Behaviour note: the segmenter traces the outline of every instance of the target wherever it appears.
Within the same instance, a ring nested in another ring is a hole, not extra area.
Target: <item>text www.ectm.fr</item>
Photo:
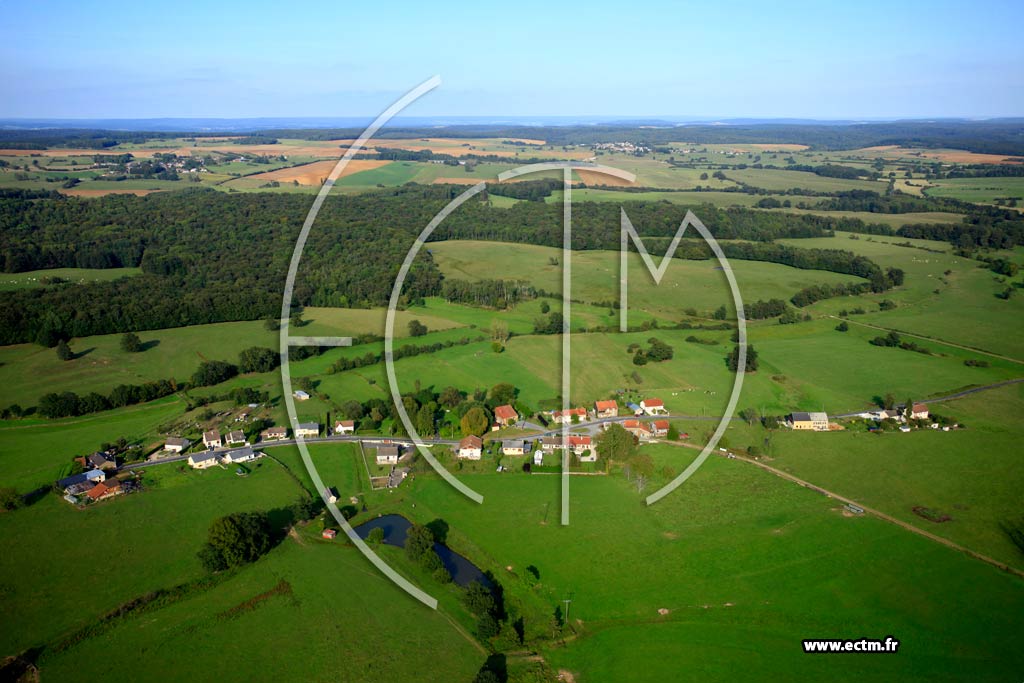
[[[900,642],[892,636],[888,636],[881,640],[864,638],[854,639],[806,639],[802,641],[804,653],[897,653]]]

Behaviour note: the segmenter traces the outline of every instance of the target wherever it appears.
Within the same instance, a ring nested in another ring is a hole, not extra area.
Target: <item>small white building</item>
[[[334,429],[334,433],[337,435],[354,434],[355,428],[355,424],[354,420],[341,420],[336,422]]]
[[[640,404],[641,409],[648,415],[656,415],[667,414],[667,411],[662,400],[655,398],[649,398],[641,401]]]
[[[171,452],[180,453],[187,449],[191,442],[188,438],[174,437],[169,437],[165,443],[164,450]]]
[[[528,447],[526,442],[522,440],[507,440],[502,442],[502,451],[503,455],[508,455],[521,456],[526,454]]]
[[[301,401],[305,401],[310,399],[310,395],[306,392],[302,390],[296,390],[293,395],[295,399]]]
[[[542,466],[544,462],[544,451],[539,449],[534,452],[533,461],[534,465],[538,466]]]
[[[188,462],[191,467],[195,469],[204,469],[218,465],[220,461],[220,457],[216,453],[208,452],[190,454]]]
[[[226,464],[235,464],[252,461],[263,455],[262,453],[256,452],[252,448],[247,446],[247,447],[232,450],[222,453],[222,461]]]
[[[299,423],[295,431],[296,435],[305,438],[314,438],[319,436],[320,431],[320,427],[318,423]]]
[[[244,432],[240,430],[233,430],[227,435],[226,439],[227,445],[235,445],[247,443]]]
[[[217,448],[222,446],[221,436],[219,430],[213,429],[203,433],[203,443],[206,448]]]
[[[458,458],[463,459],[480,460],[482,456],[482,441],[479,436],[470,435],[461,439],[457,454]]]
[[[394,465],[398,463],[399,457],[399,447],[392,445],[385,445],[377,447],[376,456],[376,463],[379,465]]]

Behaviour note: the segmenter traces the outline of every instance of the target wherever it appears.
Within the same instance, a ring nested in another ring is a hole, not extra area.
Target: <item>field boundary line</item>
[[[951,342],[937,338],[905,331],[897,328],[890,328],[863,322],[852,320],[849,317],[845,318],[833,315],[828,315],[829,318],[844,321],[865,327],[882,331],[895,332],[908,336],[976,353],[1020,364],[1024,364],[1024,360],[1022,360],[988,351],[977,348]]]

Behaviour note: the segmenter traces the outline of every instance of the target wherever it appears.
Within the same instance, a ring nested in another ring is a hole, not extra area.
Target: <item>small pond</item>
[[[481,570],[466,558],[440,543],[434,543],[434,549],[451,575],[454,582],[461,586],[467,586],[472,582],[477,581],[488,587],[492,583],[486,578]],[[389,514],[368,521],[353,528],[359,537],[365,540],[373,529],[380,528],[384,530],[384,543],[398,547],[404,547],[407,531],[412,525],[410,521],[398,514]]]

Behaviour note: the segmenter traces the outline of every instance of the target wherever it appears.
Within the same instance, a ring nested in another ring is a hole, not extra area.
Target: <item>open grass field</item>
[[[905,433],[867,434],[862,426],[843,433],[807,434],[783,431],[772,436],[772,465],[1015,567],[1024,568],[1024,554],[1012,544],[999,525],[1022,515],[1019,491],[1024,490],[1024,459],[1019,444],[1024,435],[1017,415],[1024,395],[1021,385],[1014,385],[931,406],[930,411],[948,416],[966,425],[966,429],[950,432],[927,430]],[[948,523],[933,523],[911,512],[914,506],[923,506],[953,517]]]
[[[769,190],[785,190],[798,188],[823,192],[830,192],[850,190],[869,190],[883,193],[886,183],[863,180],[852,180],[824,177],[810,172],[761,169],[743,169],[729,170],[725,176],[739,182]]]
[[[240,683],[271,678],[280,680],[376,682],[407,681],[470,681],[487,656],[450,623],[448,614],[427,609],[402,594],[352,547],[313,538],[299,542],[289,538],[267,557],[210,591],[150,614],[123,622],[108,632],[40,663],[44,677],[65,680],[80,674],[82,657],[90,651],[115,649],[124,653],[105,680],[134,681],[142,670],[150,680],[178,681],[186,678]],[[261,600],[257,597],[283,586],[284,591]]]
[[[23,493],[41,486],[50,485],[60,477],[75,455],[87,455],[97,450],[102,443],[112,443],[123,437],[132,442],[157,433],[159,426],[183,413],[186,404],[176,395],[156,401],[107,412],[60,420],[24,420],[1,423],[0,428],[0,485],[12,487]]]
[[[997,276],[980,263],[947,252],[948,244],[891,237],[867,237],[862,235],[856,240],[845,233],[837,233],[836,237],[781,241],[796,246],[816,248],[843,248],[867,256],[884,267],[895,266],[907,272],[904,286],[883,294],[825,300],[808,308],[815,313],[834,313],[840,309],[864,305],[870,314],[854,317],[856,321],[928,336],[1024,360],[1024,338],[1021,334],[1024,317],[1024,301],[1018,296],[1005,301],[994,296],[1008,286],[1008,282],[999,282]],[[884,299],[895,301],[899,307],[880,313],[871,304]],[[905,242],[942,252],[926,251],[895,245]]]
[[[195,554],[204,540],[211,521],[230,512],[282,508],[296,501],[303,494],[299,486],[273,461],[265,458],[252,466],[250,475],[241,479],[230,469],[214,468],[199,473],[173,464],[150,468],[144,474],[144,492],[122,496],[78,510],[53,493],[28,508],[0,516],[2,535],[12,551],[0,557],[4,588],[0,596],[8,624],[17,623],[19,628],[0,628],[0,650],[11,654],[45,642],[83,625],[132,598],[159,588],[166,588],[202,576],[203,570]]]
[[[734,680],[752,672],[777,680],[955,680],[969,673],[980,680],[1002,680],[1021,666],[1003,654],[1019,627],[1024,588],[1016,578],[876,519],[843,517],[834,502],[742,463],[713,458],[684,487],[652,508],[644,509],[636,490],[620,477],[574,477],[571,482],[571,525],[557,524],[557,476],[477,475],[466,479],[486,497],[483,506],[465,501],[434,477],[416,480],[403,511],[421,520],[442,516],[451,526],[456,549],[464,542],[485,565],[512,568],[498,573],[509,594],[528,591],[517,577],[527,565],[536,565],[552,609],[563,598],[572,598],[569,620],[580,635],[563,647],[546,649],[545,656],[557,667],[572,670],[579,680]],[[810,637],[858,637],[864,634],[899,637],[905,644],[898,657],[814,658],[802,655],[799,640]]]
[[[928,197],[947,197],[975,203],[994,204],[997,199],[1008,200],[1013,198],[1018,206],[1024,206],[1024,177],[997,177],[993,178],[955,178],[933,181],[933,185],[924,191]]]
[[[548,292],[561,292],[561,250],[553,247],[519,244],[503,244],[497,249],[493,243],[478,241],[448,241],[431,243],[429,247],[435,261],[447,277],[474,280],[492,278],[496,272],[516,273],[516,277]],[[629,259],[629,305],[669,319],[679,319],[684,309],[691,307],[708,314],[731,298],[724,274],[716,268],[717,261],[674,260],[659,286],[655,285],[639,254],[631,253]],[[777,298],[787,299],[802,288],[814,284],[856,281],[856,277],[821,271],[802,270],[776,264],[748,261],[734,261],[732,265],[740,287],[749,300]],[[619,256],[617,252],[593,250],[573,252],[573,298],[590,302],[618,301]],[[550,259],[558,259],[558,265],[551,264]],[[652,257],[660,261],[660,254]]]
[[[82,283],[114,280],[141,274],[141,269],[135,268],[90,269],[84,268],[58,268],[42,270],[0,274],[0,291],[34,288],[47,285],[47,281],[57,278],[73,283]]]

